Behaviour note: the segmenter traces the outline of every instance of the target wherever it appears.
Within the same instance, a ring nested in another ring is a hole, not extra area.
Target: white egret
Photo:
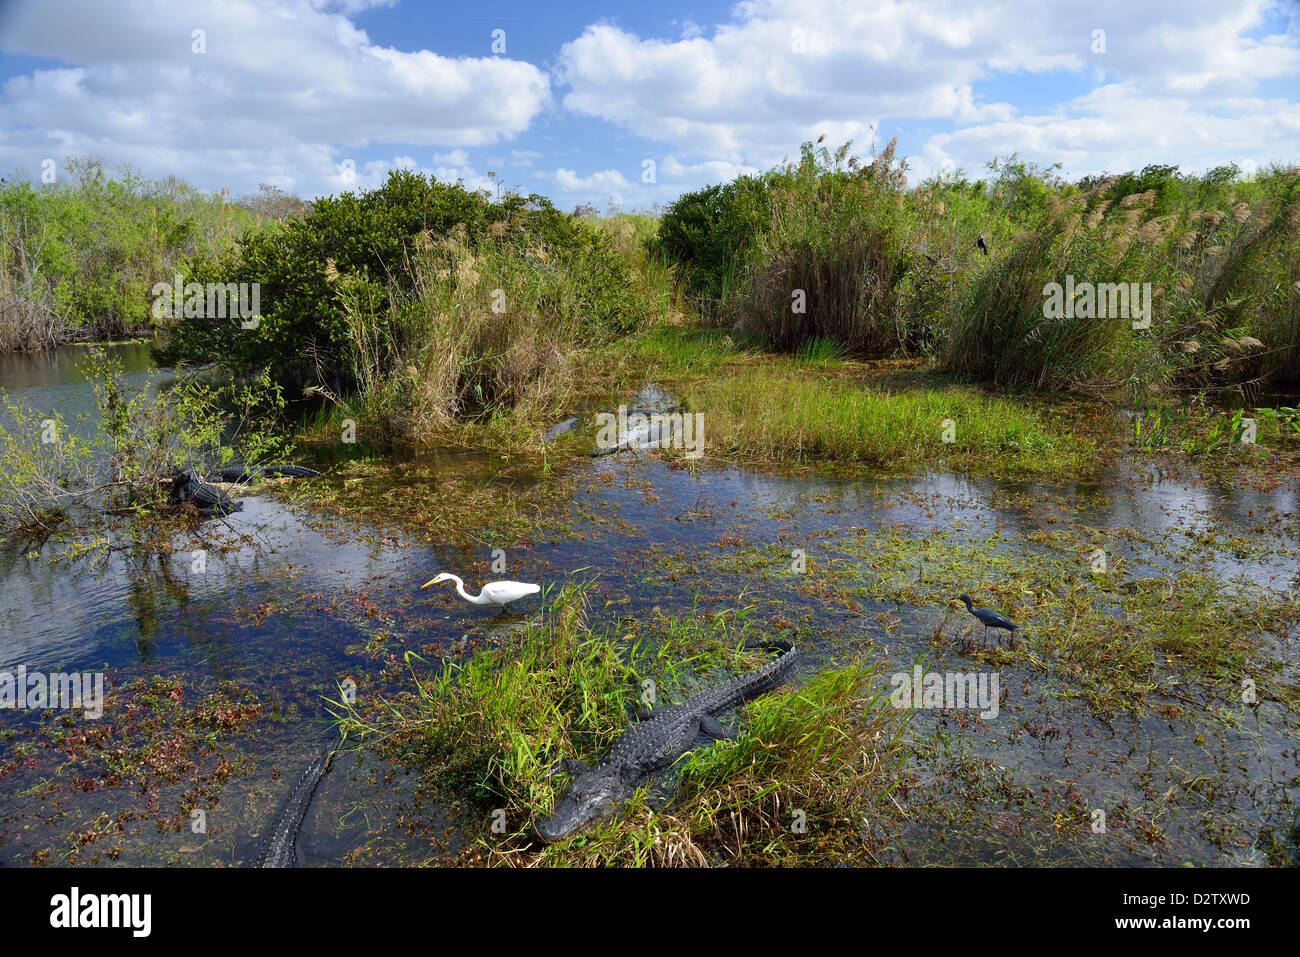
[[[503,613],[508,610],[509,603],[540,591],[540,585],[513,581],[501,581],[485,583],[477,596],[468,593],[461,578],[451,573],[442,573],[420,587],[424,589],[441,582],[449,580],[455,582],[457,591],[462,598],[468,602],[480,605],[498,605],[502,607]]]

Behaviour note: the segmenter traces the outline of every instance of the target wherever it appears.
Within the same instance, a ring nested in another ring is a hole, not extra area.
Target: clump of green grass
[[[971,183],[962,173],[935,177],[909,189],[892,143],[865,162],[849,155],[850,143],[832,150],[804,142],[798,159],[758,176],[684,195],[668,210],[661,223],[659,245],[681,266],[707,317],[738,321],[774,350],[797,351],[808,339],[831,338],[856,355],[933,355],[947,371],[1005,387],[1102,393],[1128,387],[1256,388],[1262,381],[1295,381],[1300,353],[1300,178],[1294,168],[1275,167],[1247,180],[1232,166],[1189,177],[1171,166],[1150,166],[1140,172],[1066,182],[1057,171],[1008,157],[987,164],[992,176]],[[1151,316],[1088,315],[1086,307],[1044,315],[1047,283],[1065,284],[1067,275],[1082,284],[1151,284]],[[1151,319],[1135,330],[1130,319]]]
[[[722,742],[693,756],[682,771],[683,805],[677,815],[690,822],[692,832],[705,834],[709,851],[742,861],[808,864],[862,860],[866,849],[862,838],[863,822],[878,816],[886,770],[897,766],[905,714],[888,707],[888,694],[881,694],[877,667],[860,661],[820,672],[795,689],[758,699],[749,706],[747,733],[736,741]]]
[[[634,342],[616,347],[618,351],[630,351],[639,363],[645,364],[647,377],[673,379],[691,376],[715,374],[729,362],[744,355],[744,344],[738,342],[727,332],[697,327],[665,326],[653,327],[645,336]]]
[[[749,610],[674,618],[656,616],[643,635],[591,631],[585,616],[585,587],[563,588],[549,603],[541,620],[507,648],[488,649],[426,677],[413,666],[414,688],[362,711],[355,705],[335,704],[348,733],[377,742],[385,754],[424,771],[431,786],[449,788],[472,804],[465,827],[496,864],[633,865],[699,865],[718,857],[766,862],[803,857],[813,860],[836,853],[872,800],[868,786],[894,749],[900,713],[883,707],[869,689],[873,671],[860,663],[828,671],[793,691],[769,695],[747,707],[749,730],[738,740],[706,748],[684,765],[683,799],[658,808],[645,788],[630,797],[615,816],[552,846],[537,848],[527,840],[532,821],[550,812],[563,780],[547,773],[564,756],[596,761],[629,725],[629,711],[644,698],[647,677],[656,681],[656,705],[682,702],[705,685],[757,666],[762,655],[744,648],[754,622]],[[782,817],[784,800],[797,800],[811,824],[809,835],[792,831]],[[491,811],[504,810],[509,835],[490,834]]]
[[[1250,391],[1263,379],[1294,379],[1300,292],[1294,265],[1300,231],[1300,183],[1294,170],[1275,169],[1230,191],[1218,190],[1211,205],[1196,205],[1189,196],[1175,209],[1161,195],[1172,188],[1169,173],[1151,188],[1129,193],[1133,177],[1101,179],[1084,190],[1048,196],[1040,219],[1013,237],[1006,252],[963,292],[939,354],[943,369],[1012,387],[1104,392],[1126,387],[1143,391],[1173,384],[1201,389],[1230,387]],[[1081,284],[1151,284],[1150,314],[1115,316],[1119,292],[1108,292],[1106,314],[1082,307],[1045,316],[1048,283],[1064,284],[1068,275]],[[1146,319],[1146,327],[1134,329],[1129,319]]]
[[[683,385],[682,395],[692,410],[705,414],[705,445],[713,454],[726,453],[765,461],[865,465],[888,468],[936,465],[945,459],[952,466],[1011,474],[1059,474],[1077,471],[1089,462],[1090,448],[1086,439],[1065,429],[1053,429],[1040,413],[1006,399],[987,396],[969,388],[886,392],[845,377],[816,377],[795,369],[756,367]]]
[[[408,655],[415,681],[413,692],[388,703],[378,715],[369,716],[348,705],[341,706],[344,726],[364,738],[379,734],[386,748],[411,762],[435,765],[440,773],[471,782],[481,793],[524,813],[511,816],[520,826],[553,794],[544,774],[560,757],[608,744],[627,721],[627,699],[634,675],[611,643],[587,636],[583,587],[568,587],[557,593],[544,611],[541,624],[530,627],[522,641],[512,647],[488,649],[461,663],[449,662],[434,676],[420,676],[417,655]]]
[[[795,352],[796,358],[800,364],[815,368],[832,368],[841,365],[846,356],[846,349],[842,344],[832,338],[821,336],[816,336],[806,340]]]

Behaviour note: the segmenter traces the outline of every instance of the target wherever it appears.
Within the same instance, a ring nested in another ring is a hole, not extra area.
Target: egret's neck
[[[484,604],[488,601],[481,595],[475,596],[468,593],[465,588],[462,579],[454,575],[448,575],[455,583],[457,592],[463,599],[471,603],[480,604]]]

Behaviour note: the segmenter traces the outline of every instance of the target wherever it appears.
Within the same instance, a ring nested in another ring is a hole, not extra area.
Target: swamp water
[[[1280,594],[1296,588],[1300,519],[1295,488],[1240,488],[1154,465],[1121,465],[1096,484],[1030,484],[974,480],[938,471],[907,479],[832,479],[724,468],[685,469],[657,455],[622,453],[608,457],[559,456],[543,474],[507,473],[495,455],[443,455],[305,482],[308,493],[250,489],[241,512],[175,535],[167,555],[120,547],[95,560],[57,561],[58,544],[19,544],[0,551],[0,670],[104,672],[109,705],[99,722],[54,712],[0,711],[0,863],[163,863],[240,866],[252,859],[262,829],[329,733],[327,704],[350,678],[367,694],[384,692],[383,667],[412,650],[428,657],[465,655],[484,642],[503,641],[541,605],[533,598],[508,619],[419,586],[439,571],[456,571],[473,591],[489,576],[551,584],[596,578],[589,610],[593,624],[750,607],[760,621],[800,630],[806,672],[857,653],[882,663],[882,679],[923,666],[941,672],[996,672],[1001,692],[997,718],[981,719],[974,710],[921,709],[912,714],[908,786],[892,796],[906,824],[886,841],[882,864],[1261,864],[1260,843],[1294,842],[1298,722],[1284,698],[1244,705],[1234,682],[1189,681],[1177,662],[1157,661],[1144,707],[1077,694],[1069,669],[1044,658],[1026,621],[1016,651],[980,648],[981,629],[951,597],[970,590],[977,604],[996,604],[975,582],[942,580],[947,550],[968,546],[1088,562],[1088,545],[1100,539],[1129,578],[1172,576],[1189,568]],[[302,865],[453,861],[461,845],[456,808],[428,803],[403,770],[358,751],[341,754],[320,785],[298,843]],[[528,533],[496,542],[450,541],[439,524],[413,530],[407,514],[416,503],[462,497],[468,510],[496,500],[526,503]],[[54,363],[48,375],[6,368],[2,385],[39,408],[78,394],[69,366]],[[1268,634],[1253,668],[1294,689],[1297,681],[1294,634]],[[875,555],[883,531],[902,541],[931,540],[904,569]],[[370,504],[346,517],[330,504],[361,486]],[[492,545],[505,542],[506,573],[489,574]],[[905,576],[916,580],[915,602],[896,600]],[[1078,828],[1101,809],[1111,826]],[[194,831],[194,809],[202,810],[206,831]]]

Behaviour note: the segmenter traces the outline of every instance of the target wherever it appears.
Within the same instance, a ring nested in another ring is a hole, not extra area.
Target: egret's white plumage
[[[485,584],[477,596],[468,593],[461,578],[451,573],[442,573],[423,585],[422,589],[447,580],[454,581],[459,595],[468,602],[481,605],[495,605],[506,606],[511,602],[539,592],[541,587],[537,584],[508,581],[489,582]]]

